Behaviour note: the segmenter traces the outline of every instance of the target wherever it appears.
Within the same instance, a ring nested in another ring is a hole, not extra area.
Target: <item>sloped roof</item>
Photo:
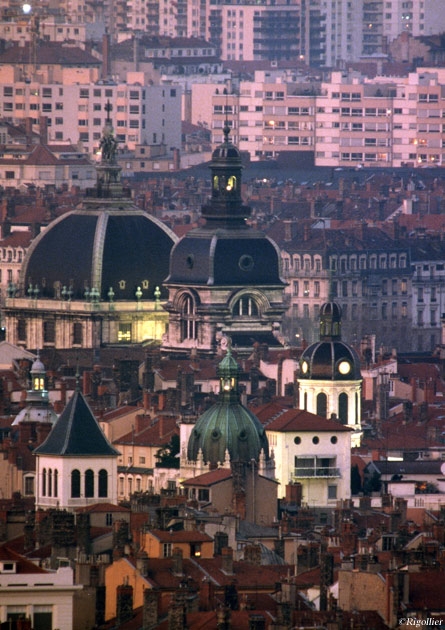
[[[427,610],[431,611],[444,610],[443,606],[445,589],[445,575],[443,571],[421,571],[417,573],[413,572],[409,574],[409,609]]]
[[[115,440],[114,439],[114,444],[132,444],[142,446],[162,446],[169,442],[174,435],[179,435],[179,429],[177,425],[177,420],[176,416],[164,416],[159,420],[154,420],[149,426],[144,428],[137,433],[131,431]]]
[[[59,163],[59,159],[45,146],[40,144],[34,148],[23,162],[29,165],[56,165]]]
[[[14,345],[6,341],[2,341],[0,344],[0,369],[9,369],[13,366],[13,361],[23,359],[27,359],[33,362],[36,358],[36,355],[29,352],[20,347]]]
[[[292,432],[311,431],[344,432],[351,431],[351,428],[336,421],[322,417],[304,410],[298,409],[289,409],[266,425],[267,431]]]
[[[440,460],[424,461],[394,461],[381,460],[377,461],[373,461],[372,464],[382,475],[392,475],[396,474],[407,475],[440,475],[443,462]]]
[[[232,477],[231,469],[220,468],[186,480],[180,485],[187,486],[195,486],[208,487],[229,479]]]
[[[89,53],[83,50],[78,46],[68,45],[58,42],[40,42],[36,49],[36,56],[35,60],[37,64],[47,64],[65,66],[99,66],[101,61]],[[26,42],[24,46],[14,45],[7,48],[0,56],[0,64],[30,64],[34,57],[30,53],[30,43]]]
[[[196,530],[165,531],[167,530],[152,529],[154,530],[150,530],[150,534],[162,543],[166,542],[179,543],[213,542],[213,538],[203,532]]]
[[[120,453],[110,443],[105,436],[81,392],[77,390],[73,395],[45,441],[42,445],[33,452],[38,455],[91,456],[116,456]]]
[[[131,513],[131,510],[122,506],[109,503],[98,503],[93,505],[83,506],[76,509],[76,513],[108,513],[112,512],[114,513],[118,512],[127,513]]]
[[[16,574],[43,574],[48,572],[41,568],[34,563],[11,549],[6,544],[0,546],[0,560],[4,562],[16,562]]]

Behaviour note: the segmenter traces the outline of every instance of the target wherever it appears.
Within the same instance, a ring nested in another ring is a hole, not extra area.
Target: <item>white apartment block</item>
[[[254,81],[241,81],[238,86],[215,84],[191,85],[191,122],[198,124],[208,123],[212,131],[212,143],[216,146],[223,140],[223,128],[226,123],[232,128],[231,138],[242,151],[247,151],[253,160],[276,157],[286,151],[298,151],[313,152],[316,166],[345,167],[431,167],[445,165],[445,69],[418,68],[417,72],[401,77],[368,79],[355,72],[332,72],[330,81],[321,83],[313,81],[298,82],[295,77],[278,72],[256,72]]]
[[[212,131],[212,143],[216,146],[223,141],[223,129],[226,123],[232,128],[231,140],[236,143],[241,151],[249,152],[251,159],[275,158],[279,153],[288,150],[314,151],[314,143],[315,95],[305,93],[312,90],[310,85],[293,82],[282,82],[282,73],[256,72],[254,81],[241,81],[236,91],[219,84],[191,85],[191,99],[192,123],[197,124],[209,123]]]
[[[104,33],[104,24],[92,23],[55,20],[52,16],[44,19],[39,23],[38,36],[43,40],[57,42],[73,41],[80,43],[93,40],[97,41],[100,40]],[[32,41],[33,33],[33,28],[29,20],[12,20],[10,21],[0,21],[0,39],[4,39],[8,41],[14,41],[22,43]]]
[[[92,84],[42,84],[35,82],[26,82],[4,83],[0,86],[1,94],[0,116],[16,124],[30,117],[37,130],[40,116],[47,116],[48,128],[48,138],[50,142],[70,141],[75,144],[79,142],[85,152],[94,153],[98,148],[102,132],[107,116],[106,105],[111,104],[111,116],[116,136],[121,146],[133,151],[137,144],[166,145],[167,153],[181,147],[181,88],[177,86],[144,86],[144,76],[140,73],[128,74],[126,83],[99,82]]]
[[[355,74],[332,73],[331,82],[322,84],[321,93],[316,100],[316,118],[315,163],[320,166],[379,166],[398,167],[408,165],[412,167],[441,165],[445,163],[445,126],[441,123],[445,110],[445,71],[441,69],[420,69],[407,77],[367,80]]]
[[[440,33],[445,31],[445,14],[442,0],[389,0],[383,3],[383,34],[386,40],[390,42],[398,36],[402,31],[406,31],[415,36],[427,36]]]

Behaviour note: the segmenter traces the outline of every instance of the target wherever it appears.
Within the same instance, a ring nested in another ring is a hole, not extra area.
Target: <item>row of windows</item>
[[[55,320],[48,320],[43,322],[43,339],[44,343],[55,343],[56,337],[56,327]],[[77,321],[72,324],[72,345],[82,345],[83,341],[83,325]],[[19,319],[17,323],[17,337],[18,341],[25,342],[27,341],[27,325],[28,323],[26,319]]]
[[[82,476],[79,470],[72,470],[71,477],[71,498],[81,498],[82,486],[83,485],[83,496],[86,498],[93,498],[96,496],[100,498],[104,498],[108,497],[108,472],[104,469],[99,470],[97,477],[97,496],[96,494],[95,483],[96,483],[94,471],[90,469],[86,470],[83,477],[83,484],[82,483]]]
[[[399,305],[396,301],[391,303],[383,303],[380,307],[375,303],[370,305],[352,304],[349,310],[349,305],[345,304],[341,304],[342,312],[342,320],[356,321],[360,316],[361,310],[363,315],[366,314],[369,319],[377,320],[378,319],[391,319],[396,320],[400,318],[405,320],[408,316],[408,306],[407,302],[403,302]],[[297,319],[301,318],[306,319],[310,319],[314,321],[318,320],[319,316],[320,305],[316,304],[312,306],[312,314],[310,304],[292,304],[292,318]],[[431,316],[431,320],[436,322],[436,316]],[[436,311],[431,311],[431,313],[436,313]]]
[[[92,498],[96,496],[100,498],[106,498],[108,495],[108,474],[105,469],[101,469],[97,476],[97,496],[95,493],[95,475],[93,470],[89,469],[85,471],[83,478],[83,484],[80,471],[76,469],[71,472],[71,498],[80,498],[83,485],[83,496],[86,498]],[[50,468],[43,468],[42,473],[42,480],[41,493],[43,497],[53,497],[57,498],[59,495],[59,470]]]
[[[388,269],[406,268],[407,264],[407,253],[395,254],[366,255],[360,256],[353,255],[351,256],[331,256],[329,261],[330,269],[334,271],[338,269],[342,272],[372,269]],[[286,257],[283,259],[285,271],[292,268],[296,271],[304,270],[309,272],[312,271],[320,272],[322,269],[322,261],[321,257],[311,257],[309,256],[301,257],[297,255],[290,258]]]
[[[190,339],[196,339],[198,332],[198,324],[196,314],[196,307],[193,298],[189,295],[185,295],[182,300],[181,309],[181,321],[180,325],[181,335],[181,340]],[[259,308],[258,304],[254,298],[248,295],[244,295],[236,301],[232,309],[232,318],[247,318],[259,316]]]

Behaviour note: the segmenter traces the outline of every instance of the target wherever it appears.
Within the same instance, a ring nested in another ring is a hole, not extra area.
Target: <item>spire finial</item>
[[[75,373],[76,383],[75,390],[76,392],[80,392],[81,390],[80,385],[80,381],[79,362],[79,357],[77,357],[76,364],[76,375]]]

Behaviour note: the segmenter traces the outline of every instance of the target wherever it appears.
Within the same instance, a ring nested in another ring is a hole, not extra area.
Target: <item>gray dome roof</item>
[[[197,461],[199,451],[201,448],[204,461],[208,463],[214,464],[223,463],[228,449],[231,461],[240,461],[248,463],[253,459],[257,461],[262,449],[268,457],[268,441],[263,427],[254,414],[240,404],[229,404],[222,402],[217,402],[199,418],[190,436],[188,444],[188,460]]]
[[[98,290],[101,299],[106,300],[109,289],[113,288],[115,300],[134,301],[136,288],[141,285],[144,299],[152,299],[156,285],[160,287],[168,274],[170,251],[176,239],[175,235],[162,223],[127,201],[105,203],[88,203],[75,210],[64,215],[52,222],[33,242],[25,259],[22,270],[23,292],[27,292],[29,285],[38,286],[40,297],[56,298],[64,286],[72,291],[71,299],[84,299],[85,288]]]
[[[196,461],[201,450],[205,462],[216,465],[225,461],[227,450],[231,461],[240,461],[248,464],[253,459],[257,461],[262,450],[268,459],[269,455],[268,442],[264,428],[256,416],[240,403],[238,384],[240,368],[232,355],[230,348],[218,367],[218,375],[221,381],[221,389],[218,402],[201,415],[191,433],[188,444],[188,460]]]
[[[217,286],[232,285],[264,286],[271,285],[283,286],[284,283],[280,276],[280,257],[277,246],[267,237],[263,233],[248,229],[219,229],[215,231],[205,227],[192,230],[174,246],[171,253],[170,274],[166,282]]]

